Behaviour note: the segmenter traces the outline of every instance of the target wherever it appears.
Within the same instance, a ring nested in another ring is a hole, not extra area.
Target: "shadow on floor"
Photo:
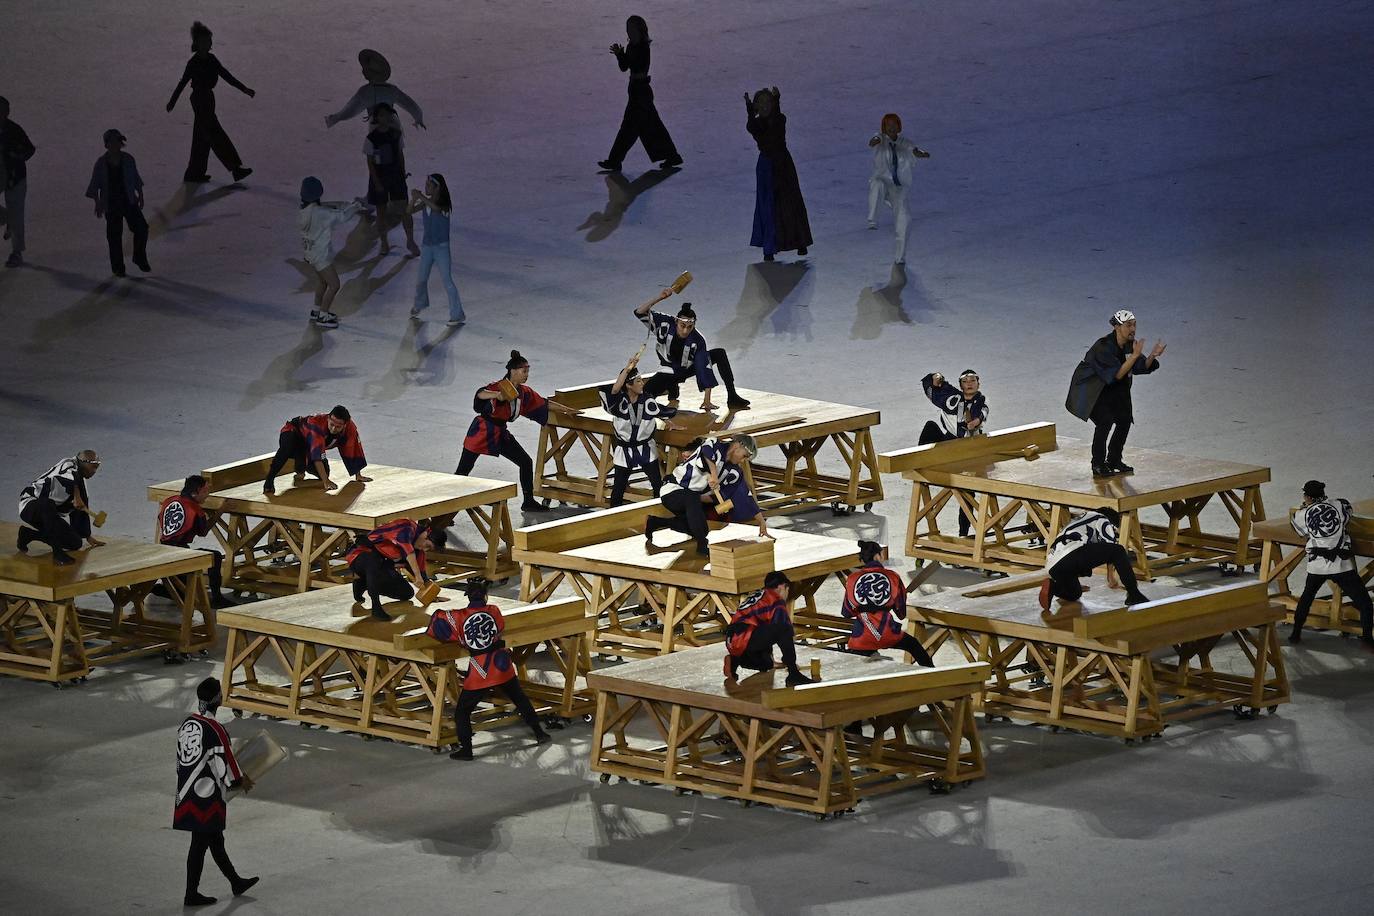
[[[804,334],[808,340],[811,321],[809,310],[805,304],[792,302],[792,298],[809,274],[809,265],[805,262],[782,263],[776,262],[759,262],[747,266],[743,288],[736,306],[735,317],[715,336],[733,353],[746,351],[755,339],[766,320],[770,320],[774,334]]]
[[[578,231],[587,230],[586,242],[599,242],[608,237],[619,227],[625,214],[637,197],[677,173],[681,169],[663,168],[645,172],[632,181],[619,172],[604,175],[608,193],[608,201],[604,210],[592,213],[577,227]]]
[[[381,378],[365,383],[364,397],[379,401],[396,400],[411,386],[434,386],[444,384],[452,376],[450,364],[446,356],[447,345],[459,336],[464,327],[442,326],[427,343],[422,332],[426,329],[420,322],[408,321],[406,330],[398,346],[391,366]]]
[[[856,314],[849,338],[855,340],[870,340],[880,338],[884,326],[890,324],[910,325],[916,322],[925,322],[941,307],[929,294],[918,274],[899,264],[893,264],[887,284],[881,287],[869,286],[861,290],[856,307]]]
[[[315,390],[321,382],[351,377],[355,371],[349,368],[316,367],[312,374],[304,374],[303,370],[308,362],[328,348],[326,334],[330,333],[310,322],[306,327],[299,342],[289,350],[273,359],[265,368],[261,376],[248,385],[239,406],[240,410],[251,410],[268,398],[279,393]]]
[[[165,205],[153,209],[147,215],[150,240],[187,229],[209,224],[213,220],[205,220],[175,225],[178,218],[198,209],[245,190],[243,185],[236,183],[210,188],[208,184],[181,183]]]

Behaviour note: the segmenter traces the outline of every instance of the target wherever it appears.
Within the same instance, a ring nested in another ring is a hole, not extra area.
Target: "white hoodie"
[[[318,202],[302,206],[298,212],[298,224],[302,237],[304,258],[316,270],[325,270],[330,266],[335,256],[332,240],[333,229],[361,211],[361,207],[356,201],[346,204],[339,202]]]

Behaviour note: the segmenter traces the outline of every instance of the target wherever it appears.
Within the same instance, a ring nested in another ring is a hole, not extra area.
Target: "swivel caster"
[[[53,688],[60,690],[64,688],[64,683],[59,681],[53,681],[52,684]]]
[[[240,720],[243,716],[243,711],[239,709],[233,709],[232,712],[233,717]]]
[[[581,717],[582,722],[585,724],[591,724],[594,720],[594,714],[583,714]]]
[[[751,808],[754,804],[753,800],[749,799],[740,799],[740,803],[743,808]]]
[[[868,512],[872,510],[874,504],[873,502],[869,502],[864,504],[864,512]]]
[[[1272,705],[1266,708],[1269,714],[1276,714],[1278,707],[1277,705]]]
[[[1137,739],[1132,737],[1128,737],[1123,739],[1125,745],[1129,746],[1133,746],[1137,743]]]
[[[374,736],[371,734],[365,733],[362,735],[363,741],[370,742],[374,740]]]
[[[610,784],[612,774],[608,773],[601,773],[599,776],[599,782],[604,785]]]
[[[300,729],[308,730],[312,727],[310,723],[304,722],[300,722],[299,725]]]
[[[1050,727],[1052,734],[1057,734],[1061,731],[1061,727],[1057,725],[1051,725]]]
[[[567,721],[561,717],[557,716],[545,716],[544,721],[545,727],[552,730],[562,730],[566,727]]]
[[[948,795],[950,791],[950,785],[942,779],[934,779],[930,784],[930,793],[933,795]]]
[[[815,815],[816,822],[823,822],[827,820],[829,816],[827,813],[822,812]]]
[[[430,749],[431,753],[437,756],[443,754],[446,749],[441,746],[439,747],[434,747]]]

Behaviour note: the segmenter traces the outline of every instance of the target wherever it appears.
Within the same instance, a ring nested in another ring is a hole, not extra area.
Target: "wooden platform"
[[[718,434],[748,433],[756,439],[760,452],[746,470],[759,503],[770,515],[805,510],[825,503],[841,511],[878,502],[884,497],[870,430],[881,421],[877,410],[742,388],[738,392],[752,403],[749,409],[729,413],[722,405],[714,415],[686,409],[687,405],[700,403],[694,382],[687,382],[675,422],[688,428],[680,431],[660,431],[657,438],[665,458],[664,476],[678,461],[678,448],[705,434],[713,424],[724,423]],[[552,414],[541,432],[536,467],[536,495],[596,508],[607,507],[611,485],[613,432],[610,415],[601,407],[597,389],[607,382],[556,391],[553,399],[580,410],[577,415]],[[828,441],[834,443],[840,473],[823,473],[816,459]],[[633,479],[626,499],[641,500],[653,497],[645,482]],[[764,451],[776,447],[782,463],[764,464]],[[580,453],[587,461],[571,460]]]
[[[1094,578],[1078,609],[1054,606],[1056,617],[1047,619],[1038,605],[1039,573],[928,595],[910,595],[910,627],[931,653],[950,640],[967,659],[987,662],[993,671],[980,704],[983,713],[1132,739],[1155,736],[1169,723],[1228,709],[1249,717],[1289,701],[1289,686],[1275,626],[1285,616],[1282,608],[1268,600],[1265,583],[1253,579],[1195,591],[1154,584],[1147,591],[1153,601],[1127,609],[1122,606],[1123,592],[1108,588],[1103,578]],[[1229,635],[1246,659],[1236,672],[1216,669],[1210,654]]]
[[[438,748],[457,742],[451,713],[463,680],[456,663],[467,655],[460,645],[439,643],[425,635],[430,613],[412,602],[391,602],[384,607],[397,618],[390,622],[379,621],[353,602],[351,586],[339,586],[260,602],[220,615],[228,634],[223,675],[225,706],[240,714],[247,711]],[[505,642],[510,646],[528,697],[542,715],[568,717],[592,713],[592,698],[584,680],[591,667],[587,636],[592,628],[581,599],[573,598],[532,605],[494,597],[506,620]],[[474,728],[491,728],[520,720],[502,694],[490,695],[474,715]],[[467,603],[460,592],[444,588],[445,606],[462,608]],[[538,651],[543,668],[532,665]]]
[[[1261,543],[1261,571],[1263,579],[1275,590],[1273,599],[1287,610],[1290,623],[1298,598],[1287,581],[1294,572],[1303,572],[1306,540],[1293,529],[1288,515],[1256,524],[1252,537]],[[1328,582],[1330,597],[1315,599],[1304,629],[1329,629],[1344,634],[1359,635],[1362,631],[1357,608],[1344,599],[1339,586]],[[1368,588],[1374,577],[1374,499],[1354,503],[1355,516],[1350,527],[1358,575]]]
[[[56,566],[46,545],[32,543],[26,556],[15,549],[18,525],[0,521],[0,673],[57,683],[86,678],[92,667],[127,658],[169,651],[185,653],[206,649],[216,643],[215,614],[209,603],[205,574],[213,559],[208,552],[110,538],[103,547],[73,551],[74,565]],[[149,613],[144,601],[160,581],[177,606],[177,620],[160,619]],[[105,592],[112,606],[108,609],[77,606],[77,599]]]
[[[822,682],[793,689],[783,687],[784,671],[761,672],[728,686],[722,678],[723,647],[703,647],[601,670],[587,678],[596,695],[596,717],[591,766],[605,782],[614,774],[718,795],[813,812],[822,817],[851,809],[863,798],[927,783],[939,789],[985,776],[983,753],[972,714],[973,698],[989,672],[986,664],[970,664],[923,670],[889,660],[803,647],[798,650],[802,670],[819,658]],[[843,726],[864,720],[874,723],[873,737],[846,734]],[[647,744],[627,731],[634,723],[647,724],[658,741]]]
[[[740,573],[712,569],[708,559],[697,555],[690,537],[671,531],[657,531],[652,549],[642,535],[648,515],[671,516],[657,501],[629,505],[516,530],[514,558],[523,565],[520,596],[527,601],[546,600],[565,584],[587,601],[590,615],[597,620],[596,646],[603,652],[633,657],[645,657],[719,641],[741,597],[761,588],[765,571]],[[835,613],[823,613],[815,602],[815,593],[831,574],[841,578],[858,564],[857,542],[770,528],[775,537],[774,564],[792,580],[793,620],[800,638],[825,643],[844,641],[851,623]],[[711,543],[758,536],[756,526],[731,524],[710,532]]]
[[[223,579],[225,588],[267,594],[287,594],[349,582],[353,578],[343,561],[357,534],[398,518],[420,519],[466,512],[484,543],[483,551],[442,550],[430,553],[430,572],[449,581],[480,573],[493,580],[509,577],[517,570],[510,558],[512,525],[505,501],[517,493],[516,484],[431,471],[369,465],[365,473],[374,479],[366,484],[348,480],[333,491],[326,491],[314,477],[294,487],[290,473],[276,479],[276,495],[263,495],[262,483],[272,456],[268,455],[201,472],[211,481],[211,492],[204,505],[213,520],[213,532],[225,556]],[[156,503],[180,491],[181,480],[149,486],[148,498]]]
[[[884,473],[899,473],[913,482],[906,541],[907,556],[1010,574],[1043,569],[1049,544],[1069,520],[1071,510],[1108,506],[1122,514],[1120,541],[1133,551],[1138,575],[1144,579],[1217,565],[1229,573],[1260,562],[1251,527],[1265,516],[1259,485],[1271,480],[1269,468],[1132,447],[1127,456],[1137,469],[1133,474],[1093,478],[1089,443],[1057,437],[1054,424],[1040,423],[992,432],[988,435],[884,453],[878,461]],[[1226,509],[1235,525],[1234,533],[1216,534],[1203,531],[1199,514],[1215,499]],[[949,505],[961,507],[972,521],[971,537],[963,538],[940,529],[938,514]],[[1021,453],[1033,449],[1031,461]]]

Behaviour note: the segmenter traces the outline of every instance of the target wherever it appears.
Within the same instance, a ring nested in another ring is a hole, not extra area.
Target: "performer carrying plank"
[[[862,566],[847,576],[841,614],[854,621],[847,648],[853,653],[871,656],[881,649],[896,648],[908,652],[919,665],[933,667],[933,661],[919,641],[913,636],[905,632],[900,622],[906,618],[906,588],[899,574],[883,566],[888,559],[887,547],[872,541],[860,540],[858,544]]]
[[[435,549],[429,523],[402,518],[389,522],[370,532],[358,535],[354,546],[346,556],[346,563],[357,578],[353,584],[354,599],[360,606],[365,596],[371,597],[371,613],[374,618],[388,621],[392,618],[382,608],[381,595],[396,600],[410,600],[416,592],[412,583],[429,583],[431,579],[426,570],[426,551]],[[412,581],[408,581],[399,568],[402,563],[410,571]]]
[[[1303,589],[1295,610],[1292,631],[1288,639],[1290,643],[1300,643],[1302,630],[1317,592],[1328,581],[1333,582],[1360,612],[1363,649],[1374,652],[1374,607],[1364,583],[1356,571],[1352,540],[1347,528],[1354,510],[1345,498],[1328,498],[1322,481],[1308,480],[1303,487],[1303,503],[1292,516],[1291,523],[1299,535],[1307,538],[1306,552],[1307,572]]]
[[[180,493],[167,498],[160,504],[157,522],[157,540],[162,544],[191,549],[193,539],[208,535],[211,527],[210,518],[202,506],[210,490],[206,478],[198,474],[188,476]],[[210,549],[215,560],[208,573],[211,598],[214,608],[224,608],[234,604],[221,592],[223,553]]]
[[[1167,346],[1158,339],[1148,354],[1143,354],[1143,341],[1136,339],[1136,316],[1123,308],[1114,313],[1110,320],[1113,330],[1093,344],[1078,365],[1072,377],[1066,405],[1070,413],[1082,420],[1091,420],[1095,426],[1091,456],[1091,468],[1093,476],[1108,476],[1132,472],[1134,468],[1123,463],[1123,449],[1133,421],[1131,390],[1133,376],[1153,373],[1159,366],[1158,358]]]
[[[341,405],[337,405],[327,414],[294,417],[284,423],[279,432],[279,444],[264,482],[263,493],[269,495],[275,494],[275,479],[282,471],[289,460],[294,464],[295,486],[304,483],[307,471],[322,480],[325,490],[334,490],[339,486],[329,478],[329,463],[324,453],[336,447],[347,471],[357,482],[368,482],[372,479],[361,474],[367,463],[356,426],[348,409]]]
[[[636,369],[640,356],[636,353],[619,373],[614,383],[599,390],[602,405],[611,416],[614,435],[613,458],[613,481],[609,504],[613,507],[622,504],[631,473],[636,469],[642,469],[649,481],[655,497],[659,496],[662,481],[659,467],[660,455],[654,436],[657,430],[657,420],[664,420],[667,429],[682,429],[670,421],[678,410],[645,395],[647,379]]]
[[[652,544],[653,533],[663,527],[689,534],[695,539],[697,554],[709,557],[706,505],[716,506],[731,503],[722,514],[735,522],[752,521],[758,523],[761,536],[768,536],[764,514],[751,493],[741,466],[756,456],[757,445],[751,436],[741,434],[728,439],[706,438],[677,466],[662,487],[661,503],[675,515],[674,519],[663,519],[651,516],[646,520],[645,538]]]
[[[20,526],[17,539],[17,549],[23,553],[34,540],[50,545],[55,565],[69,565],[76,561],[66,552],[79,549],[83,540],[92,548],[101,546],[105,543],[92,535],[92,520],[85,481],[98,471],[101,461],[93,450],[84,450],[75,457],[64,459],[36,479],[21,491],[19,501]]]
[[[1068,524],[1051,543],[1045,568],[1047,577],[1042,583],[1038,600],[1043,610],[1048,611],[1052,595],[1065,602],[1077,602],[1085,589],[1078,579],[1088,576],[1099,566],[1108,566],[1108,582],[1113,587],[1125,587],[1127,607],[1149,601],[1138,589],[1129,553],[1119,542],[1120,514],[1106,506],[1095,510],[1090,510]]]
[[[797,664],[794,631],[788,608],[791,581],[780,571],[772,571],[765,577],[763,589],[744,598],[726,629],[724,672],[727,684],[736,681],[739,667],[768,672],[774,668],[773,647],[778,648],[782,664],[788,671],[785,682],[788,687],[814,682],[802,673]]]
[[[645,392],[651,398],[667,392],[671,401],[678,400],[680,382],[694,376],[703,396],[701,410],[713,410],[712,393],[718,382],[711,366],[718,368],[727,391],[727,407],[731,409],[746,409],[750,402],[736,393],[734,376],[725,350],[721,348],[709,349],[703,336],[696,329],[697,316],[690,303],[683,303],[676,317],[652,310],[652,306],[674,294],[673,288],[664,288],[659,295],[636,308],[634,314],[649,330],[656,341],[656,352],[664,369],[653,376],[646,385]]]

